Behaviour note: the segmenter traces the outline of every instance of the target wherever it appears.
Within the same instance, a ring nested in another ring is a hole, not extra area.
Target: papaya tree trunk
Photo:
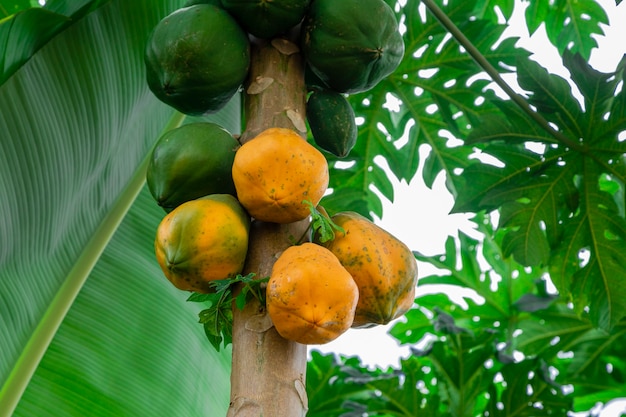
[[[227,417],[295,417],[304,416],[308,408],[305,387],[307,346],[284,339],[276,332],[263,306],[255,300],[246,304],[242,311],[233,305],[233,343],[230,405]],[[292,40],[276,39],[270,41],[254,40],[252,44],[251,66],[244,94],[244,115],[246,127],[240,139],[243,144],[265,129],[272,127],[290,128],[306,138],[304,64],[296,43]],[[250,234],[249,250],[244,273],[254,272],[258,278],[269,277],[274,262],[282,251],[304,236],[308,228],[308,219],[296,223],[278,224],[253,221]]]

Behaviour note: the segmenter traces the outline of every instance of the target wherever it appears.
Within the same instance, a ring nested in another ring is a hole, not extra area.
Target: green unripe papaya
[[[250,62],[250,47],[247,35],[230,15],[224,10],[212,4],[197,4],[192,6],[179,9],[159,22],[150,35],[145,52],[146,79],[151,91],[162,101],[183,113],[190,115],[199,115],[217,112],[228,102],[241,86],[247,74]]]
[[[198,4],[212,4],[216,6],[221,7],[221,1],[219,0],[187,0],[187,1],[183,6],[183,7],[187,7],[192,6]]]
[[[262,38],[271,38],[286,32],[291,28],[298,24],[303,18],[311,0],[221,0],[222,7],[234,16],[244,30],[257,37]]]
[[[340,158],[347,156],[356,143],[358,131],[355,120],[355,115],[351,106],[345,97],[341,94],[334,91],[325,89],[326,90],[314,90],[309,97],[306,106],[306,113],[311,133],[316,144],[324,150],[331,153]]]
[[[303,22],[301,35],[304,55],[313,72],[329,87],[338,92],[355,93],[369,90],[395,70],[403,58],[404,52],[404,45],[393,10],[384,0],[314,0]]]
[[[149,163],[146,177],[149,190],[159,205],[168,212],[185,202],[208,195],[217,194],[226,194],[235,195],[235,189],[231,174],[234,157],[239,144],[233,136],[219,125],[212,123],[198,122],[185,125],[169,131],[159,138],[153,150]]]

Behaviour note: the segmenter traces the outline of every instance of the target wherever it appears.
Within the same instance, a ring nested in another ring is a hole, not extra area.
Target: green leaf
[[[451,414],[457,416],[473,415],[473,411],[476,405],[480,400],[493,376],[493,371],[485,367],[485,362],[490,359],[495,351],[495,346],[494,342],[495,334],[488,332],[482,332],[474,335],[463,333],[451,336],[449,345],[441,341],[434,343],[429,355],[437,371],[437,375],[440,380],[442,394]]]
[[[515,348],[519,350],[528,356],[538,356],[549,357],[556,354],[563,347],[554,345],[553,341],[558,340],[565,346],[566,346],[592,329],[591,323],[586,319],[582,318],[576,314],[570,309],[560,304],[555,304],[550,309],[537,311],[532,316],[527,316],[520,322],[519,327],[522,332],[516,336],[514,343]]]
[[[452,41],[436,19],[427,14],[424,20],[418,9],[407,5],[399,10],[405,15],[406,31],[404,38],[407,53],[397,70],[370,91],[348,97],[357,118],[361,120],[357,142],[349,157],[339,161],[329,156],[332,174],[330,181],[331,194],[325,197],[322,204],[330,211],[339,211],[346,206],[371,219],[373,214],[380,217],[382,210],[379,197],[372,192],[372,187],[393,202],[393,189],[386,173],[387,168],[398,180],[410,180],[416,174],[420,159],[420,146],[427,145],[430,151],[424,162],[423,177],[430,187],[439,173],[443,171],[448,175],[448,185],[452,192],[456,192],[455,171],[466,166],[472,150],[467,147],[447,146],[453,136],[460,137],[468,132],[468,128],[479,115],[492,113],[495,108],[485,98],[494,95],[485,89],[487,80],[473,80],[482,70],[467,53]],[[455,0],[448,2],[444,10],[476,45],[489,61],[504,72],[509,72],[519,57],[528,57],[528,52],[515,47],[515,39],[506,39],[494,46],[507,26],[495,24],[492,20],[476,20],[477,9],[482,8],[484,14],[490,5]],[[497,5],[509,12],[511,3],[503,0]]]
[[[372,389],[362,384],[356,384],[347,379],[345,371],[354,368],[360,370],[362,365],[357,357],[347,358],[339,358],[333,354],[324,355],[314,349],[311,353],[307,368],[307,382],[306,387],[309,406],[307,417],[336,417],[345,416],[348,411],[355,409],[350,406],[349,399],[369,398]]]
[[[547,11],[544,15],[546,32],[551,43],[555,45],[561,54],[567,50],[580,53],[584,57],[588,59],[593,48],[597,47],[597,42],[593,35],[603,35],[604,31],[600,25],[609,23],[607,14],[599,3],[595,1],[584,1],[559,0],[547,7]]]
[[[232,278],[212,281],[210,286],[214,292],[203,294],[193,293],[186,301],[209,303],[209,307],[198,312],[199,322],[203,325],[207,338],[218,353],[223,342],[224,348],[232,343],[233,314],[232,310],[233,298],[233,293],[237,293],[234,299],[236,307],[242,310],[249,301],[254,298],[263,306],[265,305],[265,292],[261,285],[268,283],[270,277],[255,279],[256,273],[248,273],[246,276],[239,274]]]
[[[534,312],[538,310],[542,310],[547,308],[554,301],[559,297],[555,295],[546,295],[540,296],[533,294],[525,294],[521,297],[513,304],[518,310],[528,312]]]
[[[31,0],[3,0],[0,4],[0,20],[7,17],[17,13],[21,11],[35,6],[36,5],[31,4]],[[38,2],[36,6],[38,6],[39,6]]]
[[[145,84],[142,54],[149,31],[160,19],[180,5],[175,1],[112,1],[92,11],[58,34],[0,86],[0,125],[3,135],[0,145],[0,197],[4,203],[0,207],[0,295],[0,326],[3,336],[0,351],[0,410],[9,410],[19,401],[14,416],[93,416],[161,414],[174,415],[221,415],[227,408],[230,353],[215,354],[194,322],[197,311],[184,301],[185,295],[171,286],[158,267],[153,252],[154,231],[163,215],[142,185],[147,155],[170,119],[179,119],[175,112],[155,99]],[[240,120],[236,101],[223,115],[213,119],[236,132]],[[85,3],[71,2],[67,9],[78,7],[83,14]],[[66,2],[53,2],[60,8]]]
[[[13,2],[6,7],[0,6],[0,18],[4,14],[9,18],[0,21],[0,43],[3,47],[0,59],[0,85],[4,83],[15,71],[32,57],[35,53],[55,36],[72,24],[76,22],[89,13],[112,0],[85,0],[69,2],[62,0],[53,0],[47,2],[44,7],[29,7],[31,2]]]
[[[518,62],[518,82],[523,89],[533,93],[528,100],[530,104],[536,106],[539,113],[549,121],[554,123],[567,134],[577,139],[584,135],[585,129],[581,124],[584,119],[582,115],[583,111],[580,104],[572,95],[570,86],[566,80],[554,74],[549,74],[547,70],[534,61],[526,60]]]
[[[345,233],[344,229],[335,223],[323,207],[317,208],[309,201],[305,200],[304,203],[308,205],[311,213],[311,228],[313,236],[313,240],[323,243],[333,240],[335,236],[335,230],[341,233]]]
[[[567,0],[559,0],[552,3],[548,3],[539,1],[531,2],[525,13],[527,25],[531,34],[535,32],[541,24],[545,24],[546,32],[549,40],[558,50],[562,54],[568,51],[580,53],[585,59],[589,58],[591,50],[598,45],[593,35],[603,35],[604,31],[600,25],[609,23],[607,14],[597,1],[586,1],[582,2]]]
[[[493,124],[493,117],[484,117],[473,135],[474,142],[483,144],[483,153],[497,158],[498,166],[480,162],[471,165],[460,175],[462,187],[454,207],[455,211],[500,210],[499,230],[503,233],[502,246],[505,257],[511,255],[523,265],[549,265],[553,281],[562,294],[571,294],[579,312],[589,304],[591,308],[591,318],[596,325],[609,328],[626,315],[625,286],[619,276],[626,274],[626,268],[618,254],[623,251],[626,221],[624,217],[623,189],[626,178],[622,162],[626,147],[618,137],[625,125],[623,90],[616,94],[623,80],[623,62],[613,73],[602,73],[593,69],[578,56],[565,53],[565,61],[584,98],[584,109],[572,95],[567,81],[530,62],[520,63],[520,85],[530,92],[530,102],[569,139],[573,146],[555,143],[525,127],[522,117],[513,117],[510,121]],[[507,115],[514,115],[507,106],[498,106]],[[532,143],[544,146],[538,150],[527,144]]]
[[[19,12],[0,22],[0,43],[3,47],[0,61],[2,72],[0,76],[0,86],[22,65],[54,35],[70,22],[70,18],[41,8],[31,8]]]
[[[538,360],[525,360],[518,363],[511,363],[504,365],[500,371],[503,379],[506,383],[501,393],[490,398],[487,409],[490,416],[497,416],[508,417],[512,416],[527,417],[551,416],[557,413],[564,416],[571,408],[572,402],[554,382],[550,376],[546,364]]]
[[[359,402],[366,404],[367,415],[386,415],[402,417],[408,417],[422,415],[442,415],[444,407],[440,404],[441,398],[437,395],[439,388],[433,370],[427,366],[431,364],[426,358],[412,356],[400,361],[401,367],[395,372],[388,372],[379,376],[374,374],[371,381],[366,384],[377,394]]]
[[[585,176],[582,183],[585,198],[581,201],[580,214],[564,222],[565,233],[563,237],[563,244],[559,245],[554,261],[551,266],[551,272],[558,287],[564,290],[569,289],[577,302],[579,312],[585,304],[590,306],[590,317],[597,326],[610,329],[626,315],[626,285],[619,277],[626,275],[626,263],[621,255],[626,248],[626,222],[623,217],[616,215],[617,210],[611,196],[599,189],[597,180],[599,173],[596,166],[588,162],[584,167]]]
[[[504,17],[507,21],[512,15],[514,8],[515,4],[514,0],[484,0],[475,2],[476,6],[475,13],[478,18],[487,18],[492,21],[497,22],[500,17],[497,11],[500,11]]]

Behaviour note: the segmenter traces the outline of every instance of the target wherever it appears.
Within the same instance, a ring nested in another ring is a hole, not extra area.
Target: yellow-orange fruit
[[[232,175],[239,201],[251,215],[258,220],[277,223],[289,223],[309,217],[309,207],[302,202],[308,199],[314,206],[318,203],[328,187],[329,175],[327,162],[323,154],[292,130],[283,128],[271,128],[264,131],[240,147],[236,152],[232,170]]]
[[[284,338],[304,344],[324,344],[335,339],[351,327],[358,299],[358,289],[352,277],[328,249],[313,243],[305,243],[298,246],[291,246],[283,252],[274,264],[267,288],[266,294],[267,310],[278,333]]]
[[[333,215],[332,219],[337,225],[342,227],[345,233],[336,232],[334,240],[323,243],[339,260],[353,277],[359,289],[359,299],[352,327],[370,327],[380,324],[385,324],[400,316],[410,309],[414,302],[417,279],[417,265],[414,255],[405,244],[383,229],[366,218],[354,212],[343,212]]]
[[[204,293],[211,292],[210,282],[235,276],[242,271],[247,252],[250,222],[249,216],[232,195],[222,194],[215,194],[185,202],[166,215],[158,226],[155,242],[156,258],[166,277],[179,289]]]

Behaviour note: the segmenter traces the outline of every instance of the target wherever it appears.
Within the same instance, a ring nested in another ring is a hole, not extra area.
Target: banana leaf
[[[111,1],[49,1],[55,13],[64,13],[70,22],[34,33],[42,13],[23,11],[0,21],[0,47],[4,66],[0,98],[0,416],[210,416],[226,415],[229,394],[230,350],[215,351],[208,343],[196,316],[202,306],[185,301],[188,295],[170,286],[155,261],[153,245],[155,229],[165,212],[155,204],[145,185],[145,166],[151,148],[162,133],[185,119],[151,95],[144,78],[143,49],[149,33],[159,20],[182,5],[182,1],[164,0]],[[209,118],[235,133],[240,127],[238,100],[234,100],[222,112]],[[28,52],[11,50],[25,44],[33,46]]]

